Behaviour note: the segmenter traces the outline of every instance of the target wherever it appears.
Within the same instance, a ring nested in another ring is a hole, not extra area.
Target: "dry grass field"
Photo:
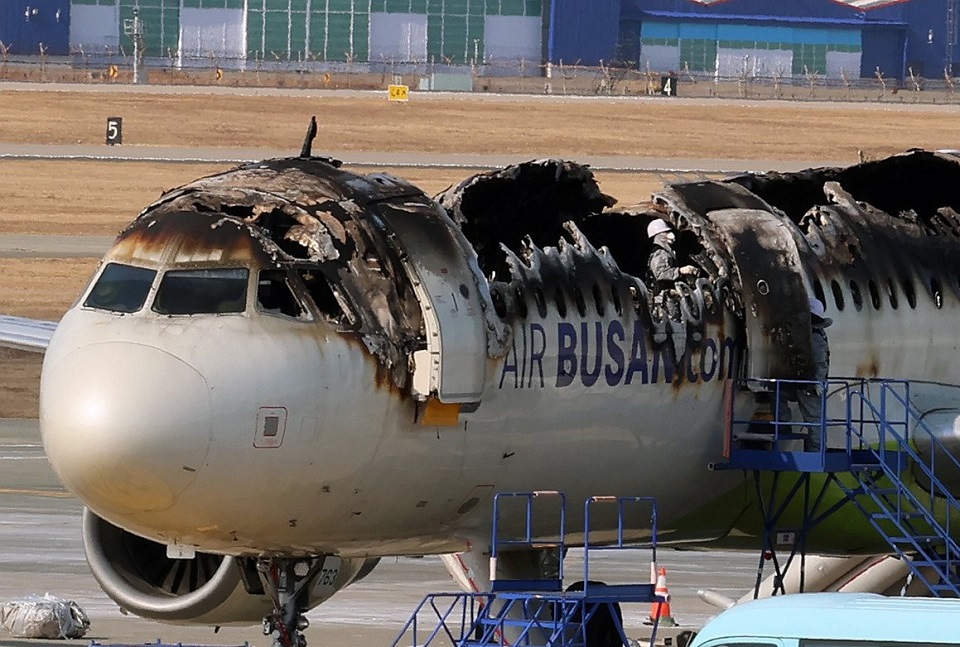
[[[381,95],[305,97],[232,96],[3,90],[0,86],[0,143],[63,144],[103,142],[105,117],[123,115],[125,146],[288,148],[297,152],[308,117],[316,113],[321,124],[314,151],[332,154],[351,151],[368,151],[546,155],[573,158],[588,155],[617,155],[721,159],[856,160],[859,150],[873,158],[913,147],[960,148],[960,126],[955,107],[944,106],[721,101],[714,102],[554,100],[413,96],[408,105],[388,104]],[[88,161],[36,161],[0,159],[0,234],[113,235],[164,190],[221,169],[227,165]],[[96,259],[0,259],[0,312],[56,320],[73,302],[97,263]],[[39,356],[0,351],[0,417],[35,417]],[[602,189],[626,204],[643,199],[661,182],[653,175],[598,173]],[[454,169],[387,169],[434,193],[472,172]]]

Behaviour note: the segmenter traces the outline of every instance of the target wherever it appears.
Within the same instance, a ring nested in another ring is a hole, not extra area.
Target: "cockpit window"
[[[175,315],[242,313],[246,307],[246,296],[249,273],[246,268],[214,268],[190,270],[170,270],[164,274],[152,309],[160,314]]]
[[[83,304],[87,307],[122,313],[131,313],[140,310],[143,306],[156,274],[156,270],[116,263],[109,263],[105,268]]]
[[[279,314],[297,318],[307,318],[307,312],[292,290],[287,280],[286,273],[281,270],[262,270],[259,275],[257,291],[258,305],[262,311],[273,314]]]

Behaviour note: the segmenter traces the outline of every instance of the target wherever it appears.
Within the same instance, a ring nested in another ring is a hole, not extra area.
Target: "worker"
[[[697,268],[691,265],[686,265],[678,268],[676,254],[673,248],[675,235],[670,225],[662,219],[657,218],[648,223],[647,232],[648,238],[652,239],[653,247],[649,259],[650,272],[655,284],[656,288],[660,289],[672,286],[681,276],[696,276],[698,272]]]
[[[809,423],[804,445],[804,451],[819,452],[821,447],[821,434],[824,430],[822,404],[824,383],[828,377],[830,356],[828,341],[825,329],[832,324],[832,320],[825,316],[825,308],[820,299],[808,299],[811,324],[811,356],[814,366],[814,379],[819,384],[811,384],[799,389],[797,393],[797,401],[803,421]]]

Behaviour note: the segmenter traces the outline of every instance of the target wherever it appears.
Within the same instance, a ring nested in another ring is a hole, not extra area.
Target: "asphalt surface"
[[[232,645],[270,645],[258,626],[224,628],[216,635],[211,628],[172,626],[121,614],[117,606],[102,593],[86,565],[81,542],[80,503],[62,489],[44,457],[37,420],[0,420],[0,604],[46,593],[77,602],[91,618],[91,629],[84,638],[67,642],[82,644],[91,642],[141,644],[151,642]],[[417,559],[385,558],[367,579],[342,591],[308,615],[312,626],[305,632],[310,645],[336,644],[345,647],[389,647],[422,597],[429,592],[455,590],[453,583],[436,557]],[[755,554],[660,550],[657,561],[667,568],[673,617],[685,628],[697,628],[719,611],[696,598],[697,588],[711,588],[735,599],[752,586],[757,558]],[[628,551],[621,555],[603,551],[591,564],[591,577],[613,583],[631,582],[630,572],[644,578],[649,571],[646,555]],[[628,605],[623,610],[630,637],[646,638],[648,630],[642,624],[649,612],[648,605]],[[0,647],[39,645],[63,645],[62,641],[13,639],[0,628]],[[568,560],[567,575],[571,582],[582,567],[574,555]]]
[[[235,163],[290,156],[297,153],[289,149],[227,148],[212,147],[200,148],[148,146],[77,144],[22,144],[0,143],[0,159],[118,161],[189,163]],[[577,156],[576,161],[599,171],[717,174],[770,171],[793,172],[817,166],[848,166],[851,160],[809,160],[793,161],[756,159],[744,160],[626,156],[586,156]],[[498,154],[494,155],[452,154],[405,152],[331,152],[347,166],[366,168],[390,167],[397,168],[443,168],[492,169],[543,157],[535,154],[513,155]]]

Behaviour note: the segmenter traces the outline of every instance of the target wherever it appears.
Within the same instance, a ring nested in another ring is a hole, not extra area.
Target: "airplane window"
[[[943,307],[943,295],[941,285],[938,279],[934,277],[935,278],[931,278],[930,289],[935,302],[937,308],[939,309]]]
[[[156,274],[156,270],[116,263],[109,263],[105,268],[85,301],[83,305],[87,307],[123,313],[130,313],[140,310],[143,306]]]
[[[563,319],[567,313],[567,309],[565,297],[563,292],[561,288],[557,286],[554,296],[554,298],[559,316]]]
[[[910,308],[915,309],[916,307],[916,295],[913,283],[909,278],[903,278],[901,281],[906,298]]]
[[[612,299],[615,311],[618,315],[622,315],[622,304],[619,292],[617,285],[611,285],[611,291]]]
[[[302,269],[297,272],[303,285],[319,311],[329,320],[334,323],[353,323],[353,318],[343,306],[337,296],[326,277],[320,271],[309,269]]]
[[[831,283],[831,287],[837,309],[841,312],[844,308],[844,298],[841,286],[835,279]]]
[[[887,287],[888,297],[891,305],[895,310],[898,306],[898,302],[896,290],[894,283],[892,279],[887,279]]]
[[[814,291],[814,295],[819,301],[825,305],[827,303],[823,287],[819,279],[815,279],[813,285]]]
[[[159,314],[176,315],[240,313],[246,309],[246,295],[249,272],[246,268],[213,268],[190,270],[170,270],[163,275],[152,309]]]
[[[527,305],[524,294],[522,288],[518,287],[515,292],[516,302],[518,313],[522,318],[526,318],[528,314],[528,310]]]
[[[586,309],[585,300],[583,294],[578,285],[573,286],[574,299],[577,309],[577,310],[581,317],[586,317]]]
[[[534,298],[540,318],[545,318],[547,314],[546,302],[544,293],[541,287],[537,286],[534,290]]]
[[[870,295],[872,305],[875,310],[879,310],[881,306],[881,300],[878,287],[874,280],[870,279],[868,282],[868,288]]]
[[[286,272],[282,270],[262,270],[259,274],[257,290],[257,300],[260,311],[272,314],[280,314],[295,318],[307,318],[305,309],[293,292],[287,280]]]
[[[600,285],[594,284],[593,289],[593,296],[595,304],[596,311],[598,315],[602,317],[604,313],[603,297],[599,286]]]
[[[855,280],[850,280],[850,290],[854,305],[857,311],[861,311],[863,307],[863,300],[861,291],[859,285]]]

